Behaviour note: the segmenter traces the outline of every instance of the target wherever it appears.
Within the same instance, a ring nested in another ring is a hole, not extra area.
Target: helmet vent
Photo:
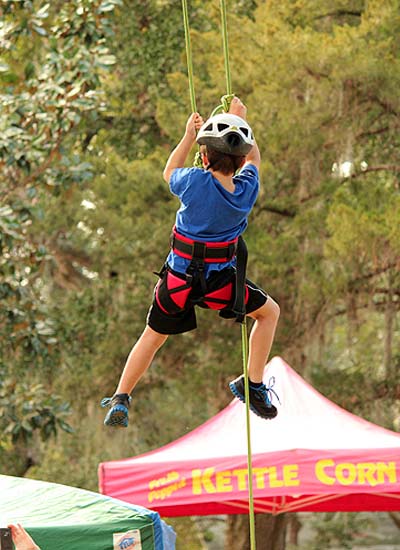
[[[249,134],[249,132],[248,128],[242,127],[240,127],[240,129],[247,138]]]
[[[229,125],[222,123],[218,123],[217,126],[219,132],[221,132],[229,128]]]
[[[241,137],[236,133],[234,132],[232,132],[226,135],[226,141],[232,149],[238,147],[241,143]]]
[[[204,131],[212,131],[212,126],[213,126],[211,122],[205,129],[204,127]]]

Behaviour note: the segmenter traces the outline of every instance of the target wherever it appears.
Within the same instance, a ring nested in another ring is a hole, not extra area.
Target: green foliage
[[[347,549],[351,550],[356,542],[364,532],[365,528],[368,523],[365,518],[360,518],[359,514],[351,513],[346,514],[324,514],[321,522],[320,516],[314,520],[313,526],[316,533],[315,538],[309,550],[318,550],[322,548],[328,548],[340,546],[343,550]]]
[[[326,244],[328,258],[336,257],[340,262],[341,269],[348,266],[345,272],[354,274],[359,277],[367,275],[375,270],[385,270],[399,254],[400,231],[399,226],[396,222],[400,212],[400,198],[394,178],[378,175],[373,178],[367,176],[361,181],[350,182],[339,190],[334,197],[327,220],[328,229],[330,234]]]
[[[2,390],[3,426],[13,443],[27,442],[36,431],[45,438],[55,434],[58,428],[71,430],[64,419],[67,405],[59,405],[57,395],[50,398],[53,376],[48,376],[59,358],[59,341],[55,332],[55,324],[48,314],[44,270],[51,257],[49,243],[39,229],[44,215],[44,198],[49,191],[58,195],[73,185],[81,185],[91,176],[90,165],[82,160],[77,148],[85,117],[101,110],[100,76],[116,61],[108,52],[107,41],[113,30],[108,15],[121,1],[77,0],[57,7],[40,1],[2,3],[0,34],[4,51],[0,75],[0,98],[2,105],[0,120],[0,164],[1,168],[0,191],[2,206],[0,212],[0,290],[2,299],[0,309],[0,363],[2,367]],[[28,373],[31,381],[27,384],[20,381]],[[32,376],[32,364],[37,368]],[[12,399],[11,388],[16,393]],[[37,383],[47,379],[45,384]]]
[[[34,434],[38,433],[42,439],[46,440],[57,434],[58,427],[65,431],[71,433],[72,429],[64,419],[69,413],[69,405],[59,403],[60,398],[50,395],[43,385],[29,385],[25,383],[13,384],[7,381],[0,386],[0,404],[1,430],[6,439],[2,441],[2,446],[7,447],[7,438],[14,444],[21,442],[27,444]],[[11,393],[13,396],[12,403],[9,402]]]
[[[1,404],[7,435],[0,456],[3,471],[29,471],[29,475],[96,490],[98,462],[136,455],[168,442],[200,424],[228,402],[227,382],[241,371],[239,327],[203,310],[198,313],[198,332],[169,339],[134,392],[129,435],[104,430],[99,403],[104,394],[111,396],[129,350],[143,329],[156,278],[168,252],[168,238],[178,204],[161,177],[170,150],[180,138],[190,108],[181,5],[170,0],[125,1],[87,0],[48,3],[37,1],[2,3],[0,38],[4,50],[0,62],[0,97],[3,107],[0,117],[0,362],[2,370]],[[262,188],[245,237],[250,251],[248,276],[262,286],[281,304],[281,317],[274,348],[322,392],[345,408],[390,428],[399,429],[400,352],[399,347],[399,144],[400,25],[396,1],[330,1],[262,2],[229,1],[228,25],[233,89],[243,99],[262,154]],[[218,5],[215,1],[189,2],[196,94],[199,111],[206,117],[226,91]],[[356,517],[325,516],[322,527],[315,524],[316,546],[348,544],[352,531],[362,529]],[[42,443],[39,436],[55,435],[56,439]],[[18,469],[10,461],[15,452],[19,456]]]

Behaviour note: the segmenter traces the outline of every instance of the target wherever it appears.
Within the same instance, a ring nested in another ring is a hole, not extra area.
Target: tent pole
[[[242,344],[243,371],[244,375],[245,387],[246,423],[247,433],[247,451],[248,473],[249,512],[250,542],[250,550],[256,550],[255,525],[254,505],[253,488],[252,454],[251,445],[250,418],[249,395],[248,363],[248,339],[246,318],[245,316],[241,324]]]

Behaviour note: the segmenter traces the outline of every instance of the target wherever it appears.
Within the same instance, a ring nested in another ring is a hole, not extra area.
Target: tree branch
[[[387,164],[389,165],[381,165],[373,166],[369,167],[362,171],[357,172],[351,175],[350,177],[354,179],[355,178],[365,175],[371,172],[385,171],[392,172],[396,172],[394,173],[400,172],[400,165],[391,165]],[[343,178],[343,182],[344,181],[349,178]]]
[[[361,282],[372,278],[388,271],[391,269],[399,267],[397,262],[392,262],[390,263],[389,263],[383,267],[379,268],[353,280],[351,284],[355,285]]]
[[[274,206],[268,205],[264,206],[257,209],[258,213],[266,211],[267,212],[273,213],[286,217],[294,218],[297,214],[297,213],[296,209],[280,208]]]
[[[399,114],[393,106],[386,101],[380,99],[380,98],[375,95],[371,95],[370,98],[373,101],[379,104],[383,109],[391,114],[398,116]]]
[[[305,67],[306,72],[311,76],[319,80],[322,78],[329,78],[329,74],[325,73],[317,72],[313,70],[309,67]]]
[[[314,20],[318,20],[323,18],[332,17],[339,17],[348,16],[361,17],[363,12],[362,11],[348,10],[336,10],[338,11],[329,12],[325,14],[322,14],[318,16],[314,17]]]
[[[385,127],[377,129],[377,130],[368,131],[360,132],[360,133],[356,135],[356,139],[373,136],[376,135],[387,132],[390,128],[389,126],[385,126]]]
[[[396,296],[400,296],[400,289],[390,289],[392,290],[385,288],[375,288],[374,291],[375,293],[384,294],[389,294],[390,292],[394,295]]]
[[[326,318],[330,319],[344,315],[348,313],[348,308],[341,308],[343,309],[338,309],[333,313]],[[383,301],[376,302],[375,301],[373,305],[376,310],[384,311],[386,304],[386,300],[381,300]],[[371,306],[370,302],[368,301],[354,306],[354,308],[357,311],[370,308]],[[400,303],[399,307],[395,307],[398,304],[394,303],[394,310],[396,311],[400,311]]]
[[[52,163],[55,158],[59,153],[59,151],[62,141],[65,136],[61,132],[61,135],[59,134],[58,138],[53,148],[49,153],[47,158],[34,172],[24,179],[22,181],[22,185],[26,187],[30,183],[38,178],[46,169],[50,167]]]

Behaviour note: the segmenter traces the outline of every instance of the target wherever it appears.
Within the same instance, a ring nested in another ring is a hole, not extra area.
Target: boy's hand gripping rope
[[[211,116],[224,112],[229,112],[230,105],[234,97],[235,97],[234,94],[227,94],[221,97],[221,104],[219,105],[212,111]]]
[[[222,112],[228,112],[230,107],[231,102],[234,97],[231,88],[231,81],[229,61],[229,54],[227,28],[226,6],[224,0],[220,0],[222,36],[223,41],[224,61],[226,78],[227,94],[221,97],[221,104],[216,107],[210,115],[213,116]],[[194,82],[192,56],[192,52],[190,36],[188,8],[187,4],[187,0],[182,0],[183,21],[184,25],[188,78],[190,99],[192,112],[197,112]],[[197,151],[192,165],[199,168],[203,167],[200,151]]]

